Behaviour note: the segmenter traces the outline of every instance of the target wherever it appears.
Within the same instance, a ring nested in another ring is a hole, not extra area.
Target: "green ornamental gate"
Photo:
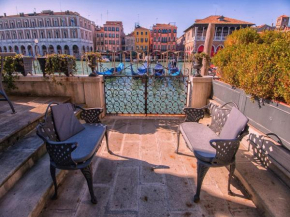
[[[186,105],[187,100],[188,82],[188,76],[164,76],[160,77],[143,75],[145,76],[137,76],[116,75],[112,76],[104,76],[105,89],[106,113],[109,114],[177,114],[183,114],[183,109]]]

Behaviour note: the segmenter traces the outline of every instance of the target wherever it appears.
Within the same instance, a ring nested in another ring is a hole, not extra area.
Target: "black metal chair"
[[[66,170],[75,170],[80,169],[84,176],[87,182],[91,197],[91,202],[96,204],[97,202],[93,189],[93,184],[92,159],[100,146],[103,138],[105,135],[108,152],[110,152],[108,144],[108,135],[106,126],[101,124],[99,117],[102,111],[102,108],[86,109],[67,103],[65,104],[50,103],[47,108],[44,122],[38,125],[37,130],[37,134],[46,144],[47,150],[50,157],[50,172],[55,188],[55,192],[52,199],[57,199],[57,185],[55,173],[56,172],[56,168]],[[81,124],[74,115],[75,108],[81,109],[80,118],[85,120],[86,124]],[[52,112],[49,114],[49,109]]]
[[[198,202],[200,199],[200,192],[203,180],[210,167],[217,167],[230,166],[230,170],[228,184],[228,193],[232,194],[230,188],[231,180],[233,176],[235,168],[235,156],[238,150],[241,139],[248,133],[248,126],[247,124],[248,120],[237,108],[236,104],[230,109],[225,107],[228,103],[220,107],[213,104],[210,104],[200,109],[192,108],[185,108],[186,117],[185,122],[180,125],[177,135],[178,136],[177,151],[178,154],[180,132],[182,134],[188,147],[194,154],[197,160],[197,186],[196,193],[194,197],[194,202]],[[207,126],[197,123],[204,115],[205,109],[209,109],[212,117],[211,125]]]

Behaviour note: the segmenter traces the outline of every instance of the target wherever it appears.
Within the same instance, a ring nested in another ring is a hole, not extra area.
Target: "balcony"
[[[17,113],[12,115],[7,102],[0,102],[0,130],[1,162],[0,209],[4,216],[54,216],[58,215],[69,216],[225,216],[260,216],[265,213],[269,215],[285,216],[289,215],[289,187],[263,165],[254,154],[255,150],[248,150],[249,141],[243,139],[237,155],[237,167],[232,188],[234,195],[227,195],[228,170],[224,167],[210,169],[203,183],[200,203],[193,203],[192,197],[195,193],[197,177],[197,161],[193,154],[187,147],[185,142],[181,136],[180,154],[176,154],[177,133],[178,125],[184,121],[184,114],[156,114],[150,115],[138,114],[116,115],[115,112],[122,107],[134,107],[134,103],[139,106],[144,104],[145,79],[133,79],[129,76],[109,78],[101,76],[93,77],[77,75],[73,77],[55,76],[55,81],[36,75],[21,77],[15,83],[19,89],[8,91]],[[34,128],[43,118],[47,104],[52,101],[82,104],[88,107],[102,107],[106,110],[101,121],[109,127],[109,143],[112,154],[108,153],[104,140],[93,161],[94,179],[93,187],[99,204],[92,205],[85,180],[80,171],[58,171],[59,195],[58,200],[51,200],[52,184],[49,172],[49,158],[44,144],[35,134]],[[212,77],[195,78],[191,76],[180,78],[176,77],[170,81],[171,77],[165,77],[161,79],[153,78],[147,82],[148,99],[153,96],[160,96],[153,107],[148,104],[148,109],[169,108],[170,102],[177,112],[180,106],[202,107],[209,100],[215,103],[244,99],[238,90],[228,93],[223,92],[230,88],[219,89],[222,82],[212,81]],[[178,93],[165,91],[172,89],[176,85],[185,85]],[[210,117],[208,115],[199,123],[206,125],[210,123]],[[274,198],[280,198],[275,200],[269,200],[269,194]],[[208,98],[213,90],[213,99]],[[119,98],[114,97],[111,93],[118,94]]]

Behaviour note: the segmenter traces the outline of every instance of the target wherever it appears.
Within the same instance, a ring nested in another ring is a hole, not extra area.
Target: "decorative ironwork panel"
[[[182,77],[176,76],[177,77],[172,76],[156,77],[153,76],[148,78],[148,82],[147,111],[148,114],[183,114],[183,108],[186,107],[187,95],[187,90],[188,92],[187,86],[188,76],[180,76]]]
[[[188,88],[188,76],[167,76],[157,77],[144,75],[146,76],[105,76],[106,113],[109,114],[184,114],[183,109],[186,105]]]
[[[105,85],[106,107],[106,114],[145,114],[145,85],[144,80],[139,77],[127,76],[105,76]]]

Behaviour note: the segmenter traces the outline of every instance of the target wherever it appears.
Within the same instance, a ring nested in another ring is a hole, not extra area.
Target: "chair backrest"
[[[60,141],[64,141],[78,133],[83,130],[84,130],[84,127],[75,116],[74,114],[74,110],[72,104],[68,103],[66,103],[57,105],[51,107],[52,115],[56,132]]]
[[[230,112],[225,124],[224,125],[219,135],[221,139],[236,139],[242,133],[246,126],[248,122],[248,118],[241,112],[236,108],[234,107],[232,107],[231,112]]]
[[[217,105],[211,103],[209,106],[209,110],[211,115],[211,123],[209,126],[210,129],[212,130],[216,133],[220,134],[222,129],[224,126],[226,122],[228,117],[231,110],[231,109],[223,107],[226,105],[224,105],[220,107]]]

